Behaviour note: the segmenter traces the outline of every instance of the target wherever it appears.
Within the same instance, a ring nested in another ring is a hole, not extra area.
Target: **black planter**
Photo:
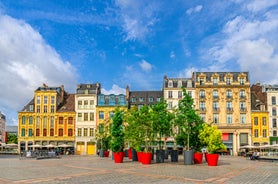
[[[165,150],[156,150],[156,163],[164,163],[165,154]]]
[[[101,157],[104,157],[104,150],[101,149],[99,153],[100,158]]]
[[[132,149],[132,161],[138,161],[137,153],[135,149]]]
[[[128,150],[125,150],[125,157],[128,157]]]
[[[169,153],[170,152],[166,149],[167,150],[163,150],[165,151],[164,155],[164,159],[168,159]]]
[[[171,150],[171,162],[178,162],[178,150]]]

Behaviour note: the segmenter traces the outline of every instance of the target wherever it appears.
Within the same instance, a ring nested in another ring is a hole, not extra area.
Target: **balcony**
[[[213,100],[219,100],[219,96],[218,95],[214,95],[216,96],[213,96]]]
[[[227,107],[226,109],[227,113],[232,113],[233,112],[233,108],[231,107]]]
[[[246,99],[246,95],[240,95],[240,99]]]
[[[205,107],[201,107],[199,110],[202,112],[206,112],[206,108]]]
[[[231,95],[227,95],[226,98],[226,100],[232,100],[233,99]]]
[[[213,107],[213,112],[216,113],[220,112],[220,108],[218,107]]]
[[[246,112],[247,110],[247,109],[242,107],[241,109],[240,107],[240,112]]]

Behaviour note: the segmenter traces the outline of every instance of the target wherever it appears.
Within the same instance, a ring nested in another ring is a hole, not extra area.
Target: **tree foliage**
[[[123,112],[118,109],[117,109],[114,116],[112,121],[111,132],[111,139],[110,146],[113,152],[122,152],[124,148],[124,142],[123,119]]]

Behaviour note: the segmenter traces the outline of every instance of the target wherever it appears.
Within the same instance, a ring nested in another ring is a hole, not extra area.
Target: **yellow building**
[[[34,149],[34,145],[38,145],[42,147],[42,148],[46,148],[51,145],[57,146],[62,148],[66,147],[70,147],[69,148],[74,146],[74,132],[75,122],[74,99],[74,94],[67,94],[64,90],[64,86],[58,87],[49,87],[45,84],[37,89],[36,89],[34,93],[34,97],[22,110],[18,112],[18,138],[19,148],[20,152],[30,149]]]
[[[194,72],[193,77],[195,82],[196,96],[195,94],[196,107],[199,111],[200,115],[205,122],[210,123],[214,123],[222,133],[222,138],[223,142],[229,150],[230,154],[237,155],[241,146],[251,144],[251,114],[250,91],[250,84],[248,72]]]

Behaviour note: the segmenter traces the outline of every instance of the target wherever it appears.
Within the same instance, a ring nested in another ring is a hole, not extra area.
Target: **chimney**
[[[129,99],[129,86],[127,84],[126,89],[126,98],[128,102]]]

